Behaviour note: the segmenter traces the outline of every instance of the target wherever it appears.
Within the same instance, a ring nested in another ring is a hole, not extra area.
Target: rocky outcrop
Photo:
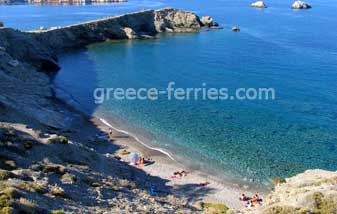
[[[210,27],[217,27],[219,26],[217,22],[215,22],[213,18],[209,16],[203,16],[200,20],[203,26]]]
[[[191,12],[187,12],[170,8],[154,11],[154,23],[155,31],[158,32],[164,32],[168,30],[166,29],[171,29],[168,31],[179,32],[196,32],[200,30],[201,24],[199,17],[195,14]]]
[[[294,9],[310,9],[311,7],[311,5],[305,2],[301,1],[296,1],[292,4],[291,8]]]
[[[323,213],[330,214],[337,213],[337,172],[328,171],[316,169],[317,170],[308,170],[291,178],[287,178],[276,185],[275,190],[265,198],[263,207],[260,207],[256,210],[251,210],[251,213],[263,213],[267,214],[272,213]]]
[[[193,13],[170,8],[166,8],[159,10],[149,10],[112,17],[97,20],[83,23],[62,28],[30,32],[31,36],[42,43],[46,46],[58,52],[87,45],[94,42],[100,42],[113,39],[131,39],[138,38],[140,34],[154,35],[160,32],[196,32],[200,30],[202,24],[201,23],[198,16]]]
[[[259,8],[267,8],[266,4],[262,1],[257,1],[252,3],[251,4],[250,6],[252,7]]]
[[[126,39],[149,38],[160,32],[196,32],[200,30],[201,26],[205,25],[209,27],[219,25],[210,17],[203,18],[204,25],[200,20],[199,17],[193,13],[170,8],[158,10],[149,10],[101,19],[64,27],[55,28],[44,30],[45,29],[27,32],[20,31],[9,28],[0,28],[0,47],[5,48],[7,53],[17,60],[27,62],[40,70],[49,71],[54,71],[59,69],[56,54],[66,50],[85,46],[92,43],[115,39]]]
[[[13,59],[21,61],[28,62],[38,69],[47,71],[52,70],[58,70],[59,68],[57,62],[57,58],[53,51],[49,49],[43,44],[33,38],[30,34],[9,28],[0,28],[0,45]]]

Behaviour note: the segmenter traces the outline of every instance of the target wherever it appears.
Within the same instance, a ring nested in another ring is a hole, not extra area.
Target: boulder
[[[296,1],[292,4],[291,8],[294,9],[310,9],[311,7],[311,5],[305,2],[301,1]]]
[[[257,1],[252,3],[251,4],[250,6],[252,7],[259,8],[267,8],[266,4],[262,1]]]
[[[210,27],[214,27],[219,26],[217,22],[215,22],[213,18],[209,16],[203,16],[200,20],[200,21],[203,26]]]
[[[241,29],[237,26],[233,26],[235,27],[232,27],[232,31],[237,32],[241,31],[239,30]]]

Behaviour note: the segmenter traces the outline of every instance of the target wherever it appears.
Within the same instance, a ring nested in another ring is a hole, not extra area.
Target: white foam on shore
[[[148,145],[138,138],[138,137],[131,133],[127,131],[119,129],[113,126],[108,122],[104,119],[103,118],[99,118],[100,121],[107,126],[119,132],[127,135],[132,137],[138,142],[147,148],[162,153],[167,156],[172,160],[177,162],[169,152],[163,150],[163,149],[155,147],[152,147]]]

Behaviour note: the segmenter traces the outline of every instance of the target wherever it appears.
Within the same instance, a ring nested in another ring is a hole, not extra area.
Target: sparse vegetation
[[[10,160],[8,160],[4,157],[0,157],[0,168],[8,170],[12,170],[17,168],[17,166],[15,162],[16,161]]]
[[[293,214],[295,213],[295,209],[293,207],[285,206],[276,206],[272,207],[268,209],[263,213],[266,214],[288,214],[293,213]]]
[[[90,176],[86,176],[83,180],[83,181],[92,187],[99,187],[102,185],[92,177]]]
[[[66,168],[64,166],[55,164],[46,164],[43,168],[43,172],[45,173],[54,172],[62,175],[66,173]]]
[[[225,205],[224,204],[210,203],[202,203],[202,205],[201,205],[203,209],[206,209],[206,213],[213,214],[225,214],[229,208]]]
[[[323,193],[319,192],[315,192],[312,197],[314,209],[314,212],[318,214],[328,214],[337,213],[337,205],[336,201],[331,200],[326,198]]]
[[[42,194],[46,193],[46,189],[41,185],[36,183],[28,182],[25,182],[21,183],[15,186],[18,188],[25,191],[36,192]]]
[[[59,142],[63,144],[67,144],[68,142],[68,138],[64,136],[59,136]]]
[[[15,177],[15,175],[9,171],[8,170],[4,170],[0,169],[0,180],[6,180],[6,179]]]
[[[52,210],[51,213],[54,214],[65,214],[65,211],[63,210]]]
[[[62,177],[61,179],[62,183],[68,183],[72,184],[73,183],[77,181],[75,180],[77,180],[75,175],[69,173],[65,173]]]
[[[276,177],[278,178],[273,178],[272,181],[275,185],[276,184],[286,183],[286,179],[284,178]]]
[[[65,198],[67,197],[65,191],[63,190],[64,189],[58,186],[53,186],[51,189],[50,193],[55,196],[57,196]]]
[[[31,200],[29,200],[25,198],[21,198],[20,197],[19,202],[17,205],[17,209],[19,212],[20,213],[38,213],[36,212],[38,208],[37,203]]]
[[[49,139],[48,138],[48,143],[53,144],[55,143],[66,144],[69,142],[68,138],[64,136],[56,136],[58,137],[53,137]]]
[[[112,187],[111,185],[111,189],[114,191],[119,191],[120,189],[117,185],[113,185]]]

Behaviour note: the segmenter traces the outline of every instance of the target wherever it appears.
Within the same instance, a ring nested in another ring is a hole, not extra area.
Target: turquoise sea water
[[[334,17],[337,5],[334,1],[309,1],[314,6],[312,10],[296,11],[290,9],[291,1],[266,1],[269,8],[260,10],[248,7],[250,1],[223,1],[217,0],[206,3],[202,1],[131,1],[125,4],[111,5],[65,6],[58,7],[52,6],[0,6],[0,19],[8,25],[25,29],[69,24],[113,14],[118,14],[143,8],[155,8],[170,6],[193,11],[201,15],[211,15],[226,29],[194,34],[162,35],[160,39],[137,41],[118,41],[91,45],[86,49],[68,53],[60,57],[62,69],[55,78],[55,85],[69,94],[85,112],[113,120],[118,127],[132,132],[151,145],[162,148],[169,152],[177,159],[194,167],[220,176],[224,175],[258,184],[265,184],[270,178],[290,176],[310,168],[337,169],[337,21]],[[143,87],[165,89],[169,81],[175,81],[178,87],[200,87],[203,82],[210,87],[225,87],[232,89],[243,87],[271,87],[276,89],[276,101],[182,101],[161,99],[157,101],[121,101],[111,100],[101,105],[95,105],[92,94],[95,87]],[[230,28],[235,25],[241,26],[241,33],[230,32]],[[32,17],[25,23],[22,17]],[[20,17],[15,11],[24,14]]]

